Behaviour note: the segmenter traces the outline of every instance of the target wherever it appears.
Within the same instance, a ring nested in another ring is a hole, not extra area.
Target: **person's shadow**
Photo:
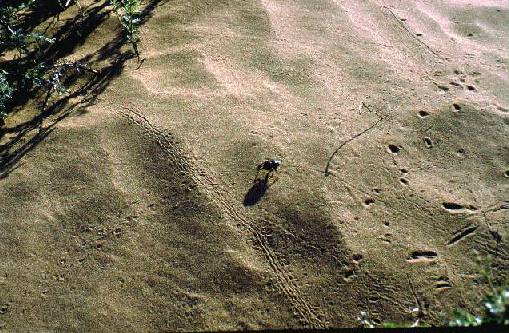
[[[266,192],[269,187],[268,182],[272,172],[268,172],[263,178],[256,178],[253,183],[252,187],[249,189],[244,198],[243,202],[244,206],[253,206],[264,196]]]

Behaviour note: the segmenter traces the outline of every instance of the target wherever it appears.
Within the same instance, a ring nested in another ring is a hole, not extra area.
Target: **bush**
[[[139,17],[140,13],[139,9],[141,4],[141,0],[110,0],[119,18],[120,22],[126,33],[127,39],[131,44],[139,62],[140,58],[138,49],[139,35],[139,25],[140,19]]]
[[[53,20],[58,20],[59,14],[70,6],[76,5],[79,9],[79,15],[83,15],[83,8],[78,0],[2,0],[0,6],[0,126],[4,126],[4,119],[16,104],[22,103],[29,95],[42,92],[45,96],[42,108],[43,110],[53,93],[64,94],[67,90],[64,82],[72,82],[82,71],[90,71],[95,73],[86,63],[59,61],[59,43],[69,42],[57,39],[47,33],[47,27],[42,33],[37,27],[49,17],[53,16]],[[126,39],[132,46],[139,61],[138,42],[139,44],[140,0],[102,0],[103,4],[111,4],[118,15],[123,28],[126,33]],[[57,34],[65,36],[67,32],[59,31]],[[80,17],[76,22],[82,22]]]

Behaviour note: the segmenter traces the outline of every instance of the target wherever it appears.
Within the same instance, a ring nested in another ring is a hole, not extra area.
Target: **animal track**
[[[449,246],[453,245],[457,243],[466,237],[472,234],[477,230],[478,226],[479,225],[470,225],[459,231],[455,233],[455,234],[451,240],[449,241],[447,245]]]
[[[407,260],[408,262],[413,263],[421,262],[434,261],[438,256],[438,254],[434,251],[413,251]]]
[[[238,226],[250,232],[256,247],[260,249],[275,277],[276,285],[279,290],[287,299],[305,325],[314,328],[324,327],[323,316],[302,297],[298,287],[290,273],[286,270],[284,264],[276,251],[272,248],[270,237],[237,208],[232,204],[227,192],[217,186],[217,182],[211,177],[209,172],[200,168],[189,161],[183,148],[175,143],[175,138],[169,133],[165,132],[152,124],[142,113],[129,108],[123,107],[120,113],[135,125],[140,127],[146,136],[156,141],[167,156],[176,166],[182,174],[187,174],[220,210],[223,216]]]

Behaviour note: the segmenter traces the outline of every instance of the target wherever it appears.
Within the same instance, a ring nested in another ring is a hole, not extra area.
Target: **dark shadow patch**
[[[243,202],[244,206],[252,206],[259,202],[260,200],[265,194],[268,188],[268,173],[267,176],[263,178],[257,179],[254,182],[252,186],[248,191],[245,196]]]
[[[271,235],[270,237],[271,247],[280,253],[284,253],[288,256],[299,262],[303,261],[322,270],[330,270],[330,274],[335,275],[341,275],[347,267],[351,257],[351,253],[347,248],[340,230],[336,227],[327,213],[320,208],[320,203],[321,199],[309,197],[304,199],[291,200],[286,204],[283,203],[277,214],[281,222],[278,226],[275,225],[270,227],[271,230],[266,232]]]
[[[465,208],[464,206],[456,203],[450,202],[444,202],[442,205],[443,208],[447,210],[460,210]]]
[[[393,154],[397,154],[399,153],[401,148],[400,147],[393,144],[389,144],[391,145],[388,145],[388,151]]]
[[[427,111],[422,110],[418,112],[419,117],[424,118],[430,115],[429,114]]]
[[[0,179],[7,177],[21,158],[39,144],[54,128],[56,124],[70,115],[75,109],[93,105],[97,99],[98,95],[104,91],[111,81],[121,73],[125,62],[134,56],[132,51],[122,51],[122,46],[126,44],[127,39],[123,30],[119,29],[116,33],[112,34],[113,38],[96,52],[86,55],[76,62],[86,64],[92,67],[100,65],[107,61],[107,65],[91,74],[83,75],[79,73],[73,73],[64,78],[64,85],[69,88],[68,94],[49,99],[46,91],[34,91],[30,86],[23,90],[19,90],[13,99],[14,106],[21,109],[29,106],[31,100],[43,101],[38,114],[25,122],[9,128],[0,128],[0,138],[9,132],[15,135],[0,147]],[[110,11],[104,8],[108,4],[104,3],[96,6],[90,7],[58,29],[53,35],[56,42],[43,51],[40,56],[48,66],[53,66],[73,52],[78,47],[85,42],[87,37],[93,32],[108,18]],[[153,11],[161,0],[152,0],[141,10],[140,19],[140,25],[144,24],[151,16]],[[9,72],[16,74],[19,60],[3,62],[1,68],[9,69]],[[27,56],[28,60],[34,58],[36,54]],[[70,102],[78,98],[79,102]],[[44,126],[45,121],[50,124]],[[37,134],[32,134],[38,130]]]

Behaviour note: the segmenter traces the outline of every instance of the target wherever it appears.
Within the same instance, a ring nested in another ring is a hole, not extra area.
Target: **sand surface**
[[[69,95],[38,118],[31,101],[6,120],[6,131],[0,141],[0,329],[9,332],[154,332],[319,327],[356,327],[358,314],[365,310],[374,321],[415,321],[411,308],[421,307],[423,323],[442,324],[441,313],[462,307],[473,311],[487,285],[480,277],[476,256],[496,255],[494,274],[505,274],[509,265],[508,227],[509,221],[509,116],[508,69],[509,5],[508,1],[309,0],[196,0],[146,1],[141,37],[141,67],[117,41],[118,21],[101,2],[83,1],[86,13],[97,18],[82,22],[90,30],[82,41],[59,56],[66,59],[84,59],[100,72],[82,92]],[[267,188],[253,185],[257,164],[272,156],[284,161]],[[61,14],[62,27],[73,14]]]

